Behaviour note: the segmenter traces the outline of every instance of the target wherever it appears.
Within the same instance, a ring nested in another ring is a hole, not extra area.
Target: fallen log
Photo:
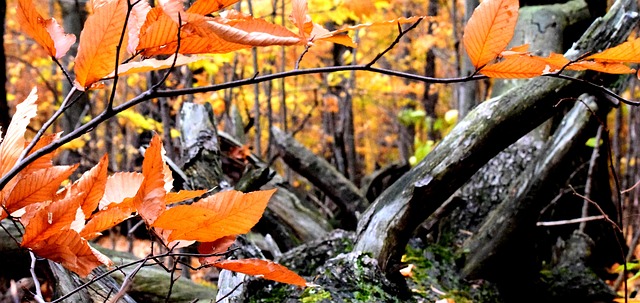
[[[307,179],[329,197],[340,208],[341,212],[338,216],[347,229],[354,229],[359,215],[365,210],[369,203],[356,186],[324,159],[315,155],[292,137],[286,134],[276,127],[272,127],[272,132],[275,144],[285,163],[292,169]]]

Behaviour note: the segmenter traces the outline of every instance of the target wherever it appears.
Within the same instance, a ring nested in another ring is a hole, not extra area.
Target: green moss
[[[309,287],[305,289],[300,298],[302,303],[316,303],[321,302],[324,300],[331,300],[331,293],[321,288],[313,287]]]

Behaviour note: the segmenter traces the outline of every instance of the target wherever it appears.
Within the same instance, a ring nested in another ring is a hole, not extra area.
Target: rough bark
[[[574,107],[565,117],[552,139],[540,150],[544,151],[536,158],[510,187],[506,192],[509,193],[502,202],[485,220],[477,233],[465,243],[465,249],[470,252],[467,256],[463,271],[463,275],[467,277],[480,277],[504,280],[500,276],[511,269],[509,264],[517,258],[521,264],[528,264],[520,269],[524,272],[536,271],[534,249],[533,236],[536,226],[536,222],[543,207],[556,196],[560,188],[574,171],[577,164],[571,162],[572,155],[576,154],[577,150],[584,148],[584,144],[597,126],[597,118],[592,116],[592,112],[584,106],[587,105],[593,110],[599,109],[593,97],[583,99],[584,103],[577,103]]]
[[[181,135],[182,158],[184,163],[183,170],[186,174],[188,187],[192,189],[211,189],[217,187],[223,178],[222,169],[220,161],[220,150],[214,115],[210,108],[198,104],[185,102],[182,106],[179,117],[179,122]]]
[[[557,110],[555,106],[559,99],[565,97],[575,98],[586,88],[582,84],[559,79],[537,78],[515,89],[510,90],[501,96],[482,103],[460,122],[442,142],[421,162],[379,197],[364,214],[358,228],[358,240],[354,249],[371,252],[379,261],[382,268],[389,274],[393,273],[408,240],[415,228],[435,210],[458,188],[465,182],[483,165],[500,151],[553,115]],[[571,58],[587,52],[594,52],[624,41],[637,21],[636,2],[631,0],[621,0],[616,2],[605,17],[597,20],[567,54]]]
[[[362,195],[358,188],[326,161],[311,152],[293,138],[284,134],[282,131],[274,127],[272,131],[274,137],[275,143],[281,154],[283,159],[288,166],[310,181],[315,186],[321,190],[337,204],[341,210],[341,218],[346,229],[354,229],[357,221],[358,214],[365,210],[369,203]]]

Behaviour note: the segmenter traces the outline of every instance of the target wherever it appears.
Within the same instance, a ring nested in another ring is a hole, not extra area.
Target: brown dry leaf
[[[237,236],[233,235],[229,236],[226,236],[212,242],[204,242],[200,243],[197,249],[199,254],[222,254],[226,252],[231,246],[235,241]],[[199,261],[201,265],[209,265],[219,260],[223,256],[217,256],[213,256],[205,257],[199,257]]]
[[[272,261],[256,259],[243,259],[241,260],[229,260],[219,261],[213,264],[216,268],[226,269],[231,271],[243,273],[248,275],[261,276],[265,279],[305,287],[306,285],[306,280],[285,267]]]
[[[271,196],[276,191],[274,190],[260,191],[244,194],[237,191],[225,191],[203,199],[190,205],[180,205],[167,210],[154,222],[153,226],[173,231],[169,237],[169,241],[178,240],[192,240],[204,242],[211,242],[225,236],[241,234],[249,231],[258,221],[261,217]]]
[[[478,69],[495,59],[506,47],[512,38],[518,16],[519,0],[486,0],[481,2],[472,15],[464,29],[463,42],[468,55],[473,65]]]
[[[65,34],[61,26],[57,23],[55,19],[44,19],[36,10],[32,0],[21,0],[18,2],[17,15],[17,19],[23,31],[37,42],[41,46],[46,50],[49,55],[56,58],[60,58],[66,54],[70,48],[75,43],[76,37],[72,34]]]
[[[289,18],[299,30],[299,34],[302,38],[306,40],[306,39],[313,29],[314,25],[311,19],[308,15],[308,5],[306,0],[292,0],[292,11]]]
[[[118,0],[106,3],[96,8],[91,16],[89,16],[81,33],[77,56],[74,69],[76,77],[74,84],[78,89],[83,90],[88,89],[94,84],[113,71],[117,63],[115,60],[117,53],[117,45],[119,44],[127,14],[127,0]],[[126,49],[127,38],[123,40],[122,50]],[[122,55],[119,59],[123,59]]]
[[[187,13],[190,13],[202,15],[207,15],[218,11],[222,9],[238,2],[240,0],[197,0],[187,9]]]
[[[171,18],[171,20],[178,24],[181,17],[184,21],[184,5],[182,0],[158,0],[159,7],[161,7],[165,14]]]

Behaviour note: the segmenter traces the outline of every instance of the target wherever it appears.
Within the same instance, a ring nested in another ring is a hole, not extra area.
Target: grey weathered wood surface
[[[343,211],[342,218],[347,222],[342,222],[354,228],[359,214],[365,210],[369,203],[356,186],[324,159],[315,155],[296,140],[276,127],[272,127],[272,132],[275,144],[285,163],[292,169],[307,179],[329,197]]]
[[[556,112],[555,105],[561,97],[576,97],[588,88],[583,84],[564,80],[540,77],[532,80],[495,98],[483,102],[458,124],[428,156],[387,190],[367,209],[359,223],[358,230],[358,240],[354,249],[370,252],[379,260],[379,264],[389,273],[393,273],[413,230],[433,212],[483,165],[500,151],[539,125]],[[637,22],[637,3],[633,0],[618,0],[605,17],[597,19],[567,54],[571,60],[587,52],[595,52],[624,41]]]

